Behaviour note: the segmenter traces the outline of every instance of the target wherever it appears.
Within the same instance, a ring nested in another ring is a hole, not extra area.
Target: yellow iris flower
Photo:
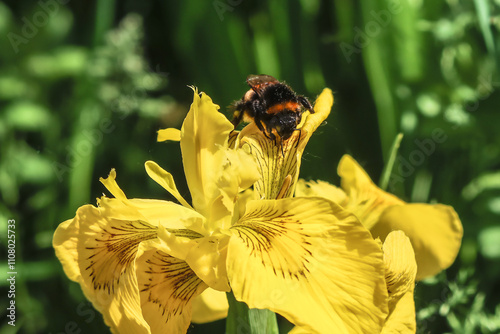
[[[377,187],[358,163],[350,155],[344,155],[338,165],[338,173],[341,178],[341,189],[323,181],[317,181],[307,182],[300,180],[297,187],[296,196],[319,196],[330,199],[356,215],[366,228],[370,230],[374,238],[384,240],[391,231],[402,230],[410,239],[415,252],[418,269],[416,279],[420,280],[434,275],[447,268],[454,262],[459,250],[463,233],[462,225],[458,216],[452,207],[440,204],[406,203],[395,196],[384,191]]]
[[[415,306],[413,299],[417,267],[414,252],[408,237],[401,231],[392,231],[387,237],[382,247],[384,255],[385,274],[388,296],[387,303],[388,315],[380,332],[372,331],[369,333],[396,334],[410,334],[416,332]],[[302,327],[296,326],[289,334],[308,334],[312,332]]]
[[[356,333],[367,332],[380,332],[389,311],[383,254],[378,244],[355,216],[333,202],[320,197],[289,197],[297,180],[301,154],[310,135],[329,114],[333,100],[330,90],[325,90],[316,101],[315,114],[305,115],[301,130],[280,147],[265,146],[270,142],[258,144],[261,133],[250,126],[238,134],[232,133],[233,127],[207,95],[195,91],[193,103],[180,131],[169,129],[159,132],[159,140],[180,140],[184,169],[192,200],[191,205],[181,196],[175,185],[172,175],[152,161],[145,162],[148,175],[174,196],[180,204],[162,200],[128,199],[116,182],[116,174],[113,169],[108,178],[100,180],[115,198],[100,197],[97,207],[86,205],[79,208],[74,218],[60,224],[54,235],[53,245],[68,277],[80,284],[85,295],[102,314],[107,325],[116,333],[185,333],[191,321],[209,321],[225,315],[226,310],[223,304],[214,314],[210,304],[220,291],[232,291],[236,299],[247,303],[250,308],[268,309],[281,314],[297,325],[314,332]],[[254,196],[243,191],[254,184]]]

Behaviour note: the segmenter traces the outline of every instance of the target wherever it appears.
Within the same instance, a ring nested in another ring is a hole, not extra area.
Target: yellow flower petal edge
[[[383,327],[382,333],[386,334],[393,333],[416,333],[415,307],[413,297],[417,267],[415,256],[410,240],[402,231],[393,231],[387,237],[383,245],[384,256],[384,260],[386,268],[386,278],[389,295],[388,305],[389,307],[389,315]]]
[[[64,270],[70,279],[79,283],[85,295],[92,303],[97,310],[102,313],[106,324],[116,333],[151,333],[148,325],[142,316],[140,299],[135,270],[135,258],[139,242],[155,237],[156,231],[155,227],[145,222],[137,221],[124,221],[103,217],[98,208],[87,205],[78,209],[75,218],[60,225],[54,234],[53,243],[57,256],[63,265]]]
[[[192,231],[186,230],[187,235],[183,235],[179,230],[170,231],[161,227],[158,230],[158,241],[157,248],[168,254],[186,262],[197,276],[209,286],[214,289],[221,291],[230,291],[228,283],[225,261],[227,252],[228,235],[219,233],[207,236],[199,235],[194,235]]]
[[[366,227],[370,229],[374,237],[379,237],[383,240],[393,230],[403,230],[411,241],[415,252],[418,266],[417,281],[432,276],[449,267],[454,261],[459,251],[463,234],[463,227],[457,214],[452,207],[440,204],[434,205],[420,203],[408,204],[394,196],[380,189],[374,184],[366,173],[352,157],[345,155],[339,163],[338,172],[342,179],[341,184],[348,197],[343,206],[354,213]]]
[[[415,252],[418,270],[417,273],[417,281],[432,276],[449,267],[454,261],[459,251],[463,234],[463,227],[455,211],[452,207],[440,204],[432,205],[415,203],[402,206],[395,206],[388,209],[380,216],[380,221],[371,231],[374,237],[380,237],[383,241],[392,230],[400,230],[404,231],[411,241]]]
[[[193,300],[192,322],[200,324],[201,323],[207,323],[226,318],[227,317],[229,305],[227,300],[226,293],[209,288],[202,293]]]
[[[207,230],[214,232],[220,229],[229,228],[232,222],[231,218],[235,208],[235,199],[238,193],[253,184],[259,176],[254,159],[247,150],[229,148],[230,134],[234,127],[218,110],[218,106],[204,93],[199,94],[195,89],[193,103],[182,126],[180,143],[187,182],[192,196],[193,208],[207,218]]]
[[[287,197],[291,197],[294,192],[299,173],[302,155],[306,145],[313,133],[317,128],[329,115],[333,104],[333,95],[330,89],[325,88],[316,100],[314,108],[315,112],[313,115],[306,111],[302,116],[302,121],[298,130],[293,133],[291,137],[284,141],[277,137],[276,141],[269,139],[253,122],[246,126],[240,133],[235,146],[247,147],[253,156],[256,158],[258,171],[262,178],[255,183],[254,188],[260,199],[275,199],[279,196]],[[285,192],[279,193],[283,188],[283,184],[289,175],[291,179],[290,185]]]
[[[144,318],[148,323],[151,329],[151,333],[185,333],[191,324],[192,302],[207,286],[202,280],[197,277],[186,262],[170,255],[157,248],[157,242],[153,240],[140,243],[138,251],[136,265],[137,278],[140,294],[142,313]]]
[[[347,198],[346,194],[342,189],[332,185],[327,182],[319,180],[317,181],[306,181],[302,179],[298,179],[297,186],[295,192],[295,196],[300,197],[322,197],[330,200],[338,204],[343,205]]]
[[[384,191],[376,186],[361,166],[349,155],[344,155],[341,159],[338,166],[338,174],[341,178],[341,185],[348,197],[348,199],[343,206],[355,214],[366,227],[370,229],[377,223],[380,216],[386,208],[395,205],[401,205],[405,203],[395,196]]]
[[[166,129],[162,129],[158,131],[157,140],[158,142],[169,141],[180,141],[181,137],[181,133],[180,130],[173,128],[168,128]]]
[[[358,333],[379,332],[387,315],[387,290],[381,249],[369,233],[354,216],[332,202],[321,198],[287,198],[278,200],[258,200],[249,202],[245,214],[231,229],[233,234],[229,243],[227,259],[227,270],[232,290],[236,299],[244,302],[251,308],[267,309],[279,313],[295,324],[315,333]]]
[[[221,148],[227,148],[229,134],[234,128],[224,115],[218,112],[218,108],[206,94],[203,93],[199,94],[195,89],[191,107],[183,123],[181,130],[181,147],[184,170],[186,175],[186,179],[192,196],[193,207],[205,217],[209,217],[212,209],[214,200],[221,195],[219,187],[216,183],[219,178],[218,175],[222,167],[222,161]]]
[[[175,182],[172,175],[159,166],[156,162],[152,161],[147,161],[145,164],[145,168],[148,175],[155,181],[171,194],[184,206],[192,209],[191,205],[187,203],[187,202],[182,196],[177,189]]]

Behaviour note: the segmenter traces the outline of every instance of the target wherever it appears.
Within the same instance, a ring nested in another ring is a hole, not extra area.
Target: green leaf
[[[249,309],[245,303],[239,302],[235,299],[233,294],[230,291],[227,295],[229,306],[228,315],[226,321],[226,334],[246,333],[251,334],[278,334],[279,332],[275,313],[268,310],[253,309]]]
[[[478,19],[485,43],[489,53],[495,58],[495,48],[493,36],[490,26],[491,17],[489,5],[489,1],[485,0],[474,0],[475,5]]]
[[[403,137],[403,133],[399,133],[395,138],[392,145],[389,158],[386,164],[382,173],[381,179],[379,183],[381,189],[386,190],[388,185],[389,180],[394,166],[397,154],[398,151]]]

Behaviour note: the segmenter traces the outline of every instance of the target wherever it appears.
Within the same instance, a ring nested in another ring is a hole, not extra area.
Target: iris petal
[[[417,268],[417,264],[415,260],[415,254],[409,239],[402,231],[393,231],[387,237],[383,245],[384,257],[384,261],[386,265],[386,277],[389,294],[389,298],[388,302],[389,308],[389,315],[384,326],[382,333],[386,334],[393,333],[415,333],[416,329],[415,308],[413,297]]]
[[[380,218],[380,222],[371,230],[374,237],[380,237],[383,241],[389,233],[394,230],[403,230],[410,240],[415,251],[418,270],[417,273],[417,280],[432,276],[449,267],[454,261],[458,253],[460,247],[463,234],[463,229],[457,214],[452,207],[439,204],[433,205],[416,203],[392,207],[386,210]]]
[[[222,319],[226,318],[228,313],[228,307],[229,309],[226,293],[209,288],[206,290],[193,300],[193,309],[192,322],[197,323],[204,323],[211,322]]]
[[[151,333],[185,333],[190,325],[192,308],[191,304],[194,298],[207,288],[206,284],[197,277],[186,262],[171,256],[158,249],[155,241],[141,243],[139,248],[136,266],[141,301],[142,313],[151,328]]]
[[[125,221],[107,218],[95,207],[88,205],[80,208],[72,221],[67,221],[57,229],[54,235],[53,244],[57,255],[70,279],[79,282],[85,295],[102,314],[106,323],[114,332],[127,333],[150,333],[149,328],[141,313],[139,293],[135,273],[135,259],[139,244],[143,241],[155,238],[157,228],[143,221]]]
[[[313,332],[356,333],[380,331],[387,312],[386,299],[387,295],[381,249],[357,219],[332,202],[318,198],[288,198],[279,200],[249,201],[245,214],[231,229],[233,235],[229,243],[227,262],[229,281],[236,299],[247,303],[250,308],[269,309],[286,317],[293,323]]]
[[[349,155],[344,155],[338,165],[338,173],[341,178],[341,185],[349,199],[342,205],[347,209],[352,212],[358,217],[365,227],[371,229],[378,221],[380,216],[387,207],[404,204],[404,202],[395,196],[384,191],[377,187],[359,164]]]

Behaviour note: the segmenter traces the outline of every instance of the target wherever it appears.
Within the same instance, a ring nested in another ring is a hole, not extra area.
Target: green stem
[[[244,333],[253,334],[278,334],[279,332],[275,313],[268,310],[253,309],[249,309],[245,303],[237,301],[231,291],[227,295],[229,306],[228,315],[226,321],[226,334]]]

